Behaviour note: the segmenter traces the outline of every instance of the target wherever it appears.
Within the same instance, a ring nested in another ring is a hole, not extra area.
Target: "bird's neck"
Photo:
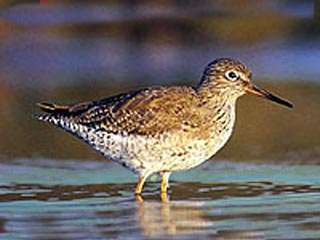
[[[220,143],[216,145],[222,147],[229,138],[232,132],[233,127],[235,122],[235,114],[236,98],[223,89],[215,88],[211,88],[211,89],[203,87],[198,89],[198,95],[200,99],[201,105],[206,108],[211,123],[210,124],[212,127],[212,138],[216,139]]]
[[[195,88],[201,103],[201,104],[213,109],[213,110],[219,108],[230,108],[231,105],[233,110],[236,103],[237,98],[238,97],[231,93],[229,89],[223,86],[207,84],[204,84],[200,85]]]

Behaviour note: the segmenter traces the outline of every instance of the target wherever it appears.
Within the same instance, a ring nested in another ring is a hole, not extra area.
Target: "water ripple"
[[[318,167],[308,166],[314,170],[310,171],[309,180],[298,182],[302,177],[297,174],[295,181],[289,182],[292,172],[305,173],[307,166],[280,168],[282,175],[276,174],[270,177],[270,181],[265,181],[272,166],[255,166],[255,168],[229,163],[224,166],[219,164],[213,178],[211,169],[206,167],[193,170],[185,174],[178,174],[173,179],[169,193],[170,201],[166,203],[160,202],[158,182],[148,182],[144,190],[143,197],[145,201],[141,203],[136,201],[133,193],[135,182],[126,171],[113,165],[105,164],[105,168],[95,163],[78,164],[77,168],[65,168],[69,163],[55,165],[51,160],[48,167],[42,162],[39,166],[23,163],[6,164],[4,168],[0,167],[1,178],[0,189],[0,239],[110,239],[114,238],[129,239],[193,239],[197,238],[244,239],[316,239],[320,232],[318,228],[320,221],[320,188],[318,179],[310,174]],[[241,173],[245,178],[234,178],[229,181],[222,181],[224,175],[234,176],[234,169],[241,169]],[[55,175],[41,179],[49,171],[54,171]],[[115,185],[113,177],[116,173],[119,180]],[[87,178],[93,171],[96,179]],[[77,183],[66,174],[78,179]],[[24,177],[18,174],[25,172]]]

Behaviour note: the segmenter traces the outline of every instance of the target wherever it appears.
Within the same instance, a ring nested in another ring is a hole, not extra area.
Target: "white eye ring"
[[[225,76],[228,80],[235,81],[239,78],[239,75],[237,71],[233,70],[230,70],[226,72],[225,75]]]

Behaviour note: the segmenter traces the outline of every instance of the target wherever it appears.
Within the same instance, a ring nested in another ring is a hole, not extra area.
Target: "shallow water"
[[[167,203],[160,202],[158,176],[153,176],[145,187],[143,196],[144,202],[137,202],[133,194],[136,177],[124,169],[110,162],[86,161],[61,161],[41,159],[35,160],[18,160],[2,161],[0,168],[0,239],[137,239],[162,238],[191,239],[206,237],[222,239],[318,239],[320,235],[320,180],[319,176],[320,166],[285,166],[244,164],[220,160],[209,162],[198,168],[188,171],[173,174],[169,194],[171,200]]]

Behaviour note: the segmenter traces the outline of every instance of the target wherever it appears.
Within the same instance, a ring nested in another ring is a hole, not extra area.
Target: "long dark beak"
[[[268,99],[272,101],[290,108],[293,108],[293,104],[292,104],[289,102],[274,95],[269,92],[258,87],[252,84],[248,84],[245,88],[246,92],[254,95]]]

